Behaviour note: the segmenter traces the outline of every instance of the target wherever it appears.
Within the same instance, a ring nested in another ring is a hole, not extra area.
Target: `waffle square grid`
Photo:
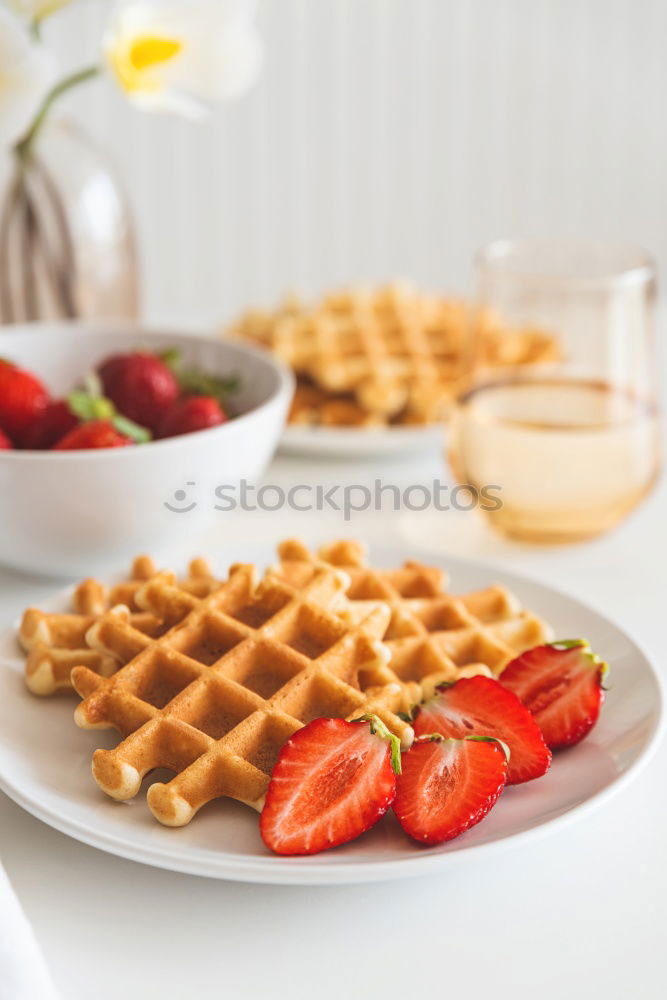
[[[163,623],[154,615],[138,607],[135,599],[137,591],[157,572],[154,562],[147,555],[141,555],[134,560],[128,578],[110,588],[91,577],[83,581],[73,591],[70,610],[66,613],[46,613],[36,608],[28,608],[24,613],[18,633],[19,643],[28,654],[25,666],[25,681],[29,689],[36,695],[50,695],[60,690],[71,689],[70,675],[73,666],[84,665],[103,676],[109,676],[119,668],[119,662],[113,655],[89,648],[86,644],[86,633],[99,618],[117,604],[127,605],[131,612],[130,621],[134,628],[152,637],[160,636]],[[186,577],[180,581],[180,587],[203,598],[221,583],[212,575],[209,565],[203,558],[191,560]]]
[[[106,679],[82,665],[72,671],[72,683],[83,699],[75,713],[77,724],[86,729],[116,728],[124,738],[113,750],[96,750],[92,770],[98,785],[113,798],[128,799],[138,794],[144,775],[161,766],[177,773],[170,781],[151,785],[146,797],[155,818],[170,826],[187,824],[202,805],[225,795],[260,809],[276,757],[288,737],[312,719],[323,716],[354,718],[368,712],[376,712],[407,747],[413,738],[412,726],[396,713],[405,703],[401,684],[368,684],[388,656],[380,640],[386,631],[391,611],[379,603],[353,623],[337,614],[350,581],[346,574],[331,567],[317,567],[307,585],[296,588],[269,571],[257,587],[254,566],[236,565],[221,588],[203,599],[182,590],[171,574],[157,574],[137,592],[135,601],[170,627],[156,639],[133,628],[127,608],[112,609],[90,628],[87,637],[90,647],[126,662],[116,674]]]

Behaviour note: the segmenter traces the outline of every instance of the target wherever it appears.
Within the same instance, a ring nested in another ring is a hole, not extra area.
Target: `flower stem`
[[[58,98],[69,90],[78,85],[96,77],[100,72],[100,66],[91,66],[76,72],[62,80],[52,88],[46,96],[35,118],[24,137],[14,146],[16,154],[21,161],[25,161],[29,156],[36,137],[41,129],[51,107]]]

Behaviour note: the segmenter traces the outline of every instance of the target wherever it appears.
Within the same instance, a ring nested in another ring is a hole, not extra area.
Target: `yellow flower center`
[[[127,44],[114,46],[108,53],[110,63],[121,85],[126,92],[149,91],[159,91],[162,85],[159,75],[151,71],[177,57],[183,49],[183,43],[177,39],[149,35],[135,37]]]
[[[141,37],[134,40],[130,48],[128,57],[131,64],[136,70],[141,71],[172,59],[176,55],[182,50],[182,43],[175,39],[155,37]]]

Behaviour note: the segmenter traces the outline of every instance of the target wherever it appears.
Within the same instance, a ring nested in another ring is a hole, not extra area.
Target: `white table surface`
[[[106,855],[51,830],[0,794],[0,855],[44,951],[63,1000],[181,998],[398,998],[426,996],[491,996],[496,1000],[582,998],[658,1000],[667,994],[667,974],[663,949],[667,919],[667,795],[663,747],[640,777],[618,797],[570,827],[498,856],[467,861],[439,876],[392,883],[340,888],[278,888],[228,883],[168,873]],[[534,575],[594,604],[627,628],[666,671],[665,620],[667,613],[667,487],[663,484],[631,519],[607,538],[575,547],[535,548],[513,544],[494,536],[475,514],[362,514],[347,524],[337,515],[247,514],[222,524],[212,544],[223,552],[226,531],[273,542],[292,533],[312,538],[351,536],[380,540],[390,533],[434,552],[471,556]],[[266,476],[268,482],[348,481],[425,482],[445,472],[437,455],[376,465],[335,466],[279,457]],[[0,571],[0,606],[3,623],[53,590],[54,583]]]

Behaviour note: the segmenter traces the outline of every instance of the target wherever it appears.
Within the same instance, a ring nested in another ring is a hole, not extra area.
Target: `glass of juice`
[[[480,493],[484,487],[494,486],[497,503],[479,505],[496,529],[512,537],[537,542],[575,541],[592,537],[613,528],[648,494],[656,480],[660,464],[660,423],[657,399],[657,364],[654,327],[656,291],[655,265],[648,255],[634,248],[579,242],[496,241],[479,252],[476,263],[479,316],[474,326],[470,374],[455,406],[449,438],[450,459],[456,478]],[[545,361],[519,367],[502,363],[502,340],[538,334],[553,346]],[[480,341],[491,328],[500,346],[490,364],[486,345]]]

